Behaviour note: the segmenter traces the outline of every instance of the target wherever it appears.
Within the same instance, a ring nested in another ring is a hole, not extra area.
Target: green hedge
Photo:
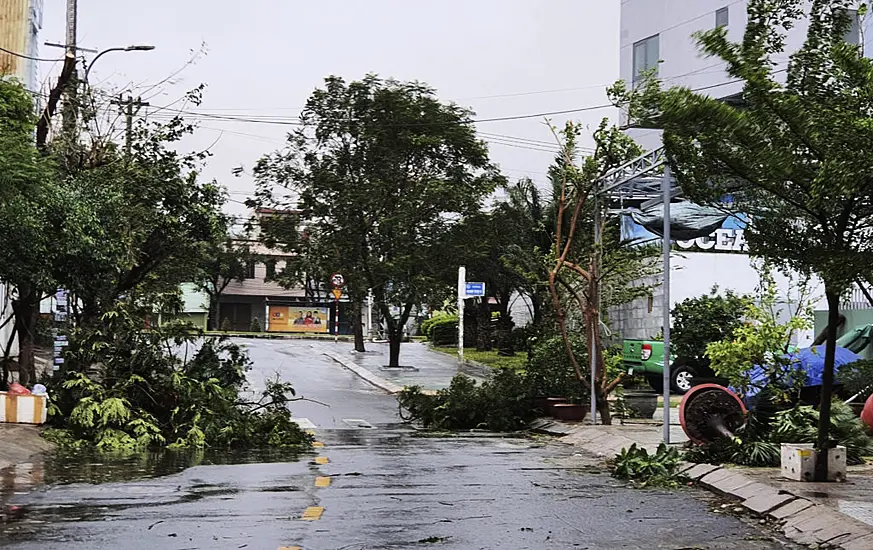
[[[456,345],[458,342],[458,322],[456,318],[452,321],[442,322],[432,327],[430,339],[435,346],[441,346]]]
[[[420,332],[429,339],[432,337],[432,332],[435,327],[447,324],[454,324],[457,328],[458,316],[440,312],[438,312],[432,317],[423,321],[420,328]]]

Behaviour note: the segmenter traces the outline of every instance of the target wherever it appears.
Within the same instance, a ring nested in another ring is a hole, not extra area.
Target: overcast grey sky
[[[384,77],[423,81],[436,88],[440,97],[472,108],[481,119],[581,108],[605,103],[604,86],[618,78],[619,0],[317,0],[171,0],[79,0],[79,46],[98,49],[135,44],[153,44],[155,51],[106,54],[94,67],[90,80],[147,97],[153,106],[166,106],[200,83],[208,85],[199,111],[233,116],[294,117],[325,76],[333,74],[352,80],[372,71]],[[248,170],[262,154],[280,148],[287,126],[206,119],[188,147],[204,149],[215,142],[204,176],[218,179],[233,192],[232,199],[241,201],[252,188],[250,177],[234,178],[229,171],[240,164]],[[512,180],[526,175],[542,183],[553,154],[516,141],[516,146],[491,143],[491,156]],[[479,131],[553,143],[552,136],[540,118],[477,124]],[[65,0],[46,0],[41,42],[64,42]],[[616,116],[613,108],[568,115],[594,128],[602,116]],[[164,84],[148,90],[184,66],[203,46],[206,52]],[[40,77],[55,75],[59,67],[43,62]],[[41,45],[43,57],[53,57],[61,51]],[[553,116],[552,121],[561,126],[566,116]],[[232,203],[232,210],[241,214],[245,207]]]

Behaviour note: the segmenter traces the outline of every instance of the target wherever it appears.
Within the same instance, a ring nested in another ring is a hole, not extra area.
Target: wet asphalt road
[[[233,458],[203,455],[184,458],[142,457],[118,463],[95,459],[49,461],[30,475],[47,484],[30,486],[26,479],[6,479],[0,547],[20,549],[191,549],[234,548],[371,549],[629,548],[650,549],[770,549],[792,547],[770,537],[772,533],[733,517],[708,511],[719,504],[693,489],[670,492],[632,490],[606,476],[592,458],[575,454],[574,448],[549,440],[488,437],[419,438],[397,420],[395,401],[319,354],[321,343],[252,341],[250,347],[256,367],[251,376],[256,387],[275,372],[294,382],[299,394],[331,406],[299,401],[292,406],[296,416],[309,420],[324,446],[302,456],[278,453],[267,456],[249,454]]]

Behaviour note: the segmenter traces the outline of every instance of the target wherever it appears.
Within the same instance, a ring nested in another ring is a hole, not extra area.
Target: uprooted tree
[[[358,294],[372,288],[376,306],[386,322],[390,346],[390,366],[399,366],[400,342],[412,310],[445,291],[449,229],[467,214],[478,211],[481,201],[494,189],[499,179],[489,160],[485,144],[476,137],[470,110],[438,101],[433,89],[421,83],[384,80],[372,75],[348,84],[338,76],[325,79],[325,87],[312,93],[301,115],[299,129],[289,135],[286,149],[264,157],[256,166],[257,192],[253,204],[285,210],[300,210],[299,219],[309,239],[315,239],[323,249],[332,248],[334,253],[324,255],[356,268],[348,282]],[[283,187],[297,195],[292,201],[274,196],[274,186]]]
[[[593,134],[596,149],[577,166],[577,138],[580,128],[570,122],[562,132],[562,151],[551,171],[551,176],[556,185],[554,212],[555,230],[548,284],[555,316],[568,355],[581,384],[594,393],[603,424],[611,424],[611,417],[607,396],[621,383],[622,375],[610,376],[604,360],[601,332],[601,308],[621,304],[650,292],[649,287],[630,285],[653,273],[652,248],[639,243],[622,241],[617,223],[604,223],[604,217],[594,215],[596,208],[604,209],[605,201],[595,201],[596,182],[609,171],[638,156],[640,150],[630,138],[604,120]],[[568,322],[573,313],[581,317],[588,349],[588,365],[582,365],[573,349]],[[597,218],[601,220],[597,229],[603,237],[598,245],[592,239]],[[594,367],[594,388],[586,374]]]
[[[824,283],[829,315],[816,449],[824,451],[830,446],[831,405],[840,296],[858,279],[870,280],[873,243],[869,237],[873,221],[872,157],[857,154],[873,143],[873,60],[863,56],[862,48],[845,41],[857,3],[846,0],[781,1],[751,0],[748,5],[749,20],[742,43],[729,42],[725,27],[697,35],[703,54],[724,60],[728,75],[744,83],[743,92],[728,102],[684,88],[663,89],[652,79],[629,94],[619,92],[617,99],[631,102],[632,116],[662,128],[668,159],[686,195],[699,204],[722,203],[726,195],[732,196],[734,211],[748,214],[749,222],[745,235],[752,252],[781,267],[819,276]],[[803,46],[796,52],[785,52],[785,36],[799,19],[808,16],[809,25]],[[775,56],[791,53],[787,69],[776,69]],[[828,460],[818,460],[816,479],[825,480]],[[856,14],[865,16],[866,4]]]

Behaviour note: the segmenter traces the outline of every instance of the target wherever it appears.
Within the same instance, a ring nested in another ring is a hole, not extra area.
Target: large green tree
[[[68,289],[84,307],[76,313],[81,322],[94,322],[120,299],[135,300],[176,290],[180,282],[189,281],[221,229],[222,190],[213,182],[200,182],[198,168],[206,153],[180,154],[172,147],[193,129],[178,117],[164,124],[137,123],[131,136],[131,152],[127,156],[117,144],[86,135],[62,134],[58,140],[46,142],[47,133],[37,132],[39,140],[33,144],[33,133],[36,123],[29,94],[16,81],[0,81],[0,136],[0,169],[7,180],[0,205],[0,236],[5,244],[0,250],[0,278],[13,289],[12,305],[19,344],[19,365],[21,380],[26,384],[34,379],[33,346],[40,301],[60,288]]]
[[[489,161],[485,144],[477,138],[469,110],[439,101],[433,89],[421,83],[384,80],[372,75],[351,83],[337,77],[326,78],[324,87],[312,93],[300,118],[300,129],[289,135],[286,149],[264,157],[256,168],[259,202],[275,205],[272,189],[276,184],[298,193],[302,224],[323,243],[330,243],[347,265],[356,266],[362,280],[354,285],[372,289],[375,302],[386,323],[390,345],[390,366],[398,366],[403,329],[413,309],[445,290],[445,263],[441,254],[450,228],[463,216],[479,209],[481,200],[494,190],[498,177]],[[391,312],[395,305],[400,314]]]
[[[1,79],[0,84],[0,175],[3,184],[0,190],[0,239],[4,243],[0,250],[0,279],[8,286],[14,318],[13,337],[17,335],[19,343],[19,379],[25,385],[34,379],[33,358],[33,343],[39,311],[39,302],[47,292],[53,292],[57,282],[57,272],[54,259],[68,249],[76,248],[81,241],[79,227],[83,217],[80,210],[60,183],[54,163],[49,156],[40,154],[33,140],[36,123],[31,95],[14,79]],[[3,343],[7,355],[12,340]],[[64,213],[65,205],[69,205],[71,211]],[[5,376],[1,385],[8,383]]]
[[[731,42],[724,27],[697,35],[703,54],[724,60],[729,77],[744,83],[742,94],[728,102],[684,88],[661,89],[655,80],[639,88],[634,98],[635,115],[664,128],[664,143],[671,166],[688,197],[700,203],[719,203],[730,193],[734,210],[750,215],[746,236],[752,252],[788,269],[818,275],[824,282],[829,314],[817,449],[828,449],[836,335],[840,296],[860,277],[870,277],[873,242],[869,237],[873,219],[873,157],[863,153],[873,145],[873,61],[863,56],[861,47],[844,41],[857,3],[849,0],[779,0],[749,0],[748,23],[742,42]],[[804,44],[795,52],[785,52],[785,35],[804,16],[809,23]],[[776,69],[775,56],[791,54],[787,69]],[[827,460],[818,461],[817,479],[827,474]],[[858,11],[863,17],[867,6]]]
[[[65,187],[90,215],[90,224],[83,228],[85,240],[84,248],[59,259],[57,267],[63,271],[62,286],[74,292],[83,305],[79,320],[86,323],[96,320],[105,312],[113,308],[116,300],[173,291],[183,282],[194,280],[204,264],[216,251],[216,245],[226,240],[227,221],[220,211],[226,196],[217,182],[201,180],[199,173],[200,162],[206,157],[203,153],[182,154],[173,149],[178,141],[192,132],[193,128],[179,117],[162,124],[141,122],[135,126],[130,156],[126,157],[113,145],[99,154],[100,162],[83,165],[65,179]]]

